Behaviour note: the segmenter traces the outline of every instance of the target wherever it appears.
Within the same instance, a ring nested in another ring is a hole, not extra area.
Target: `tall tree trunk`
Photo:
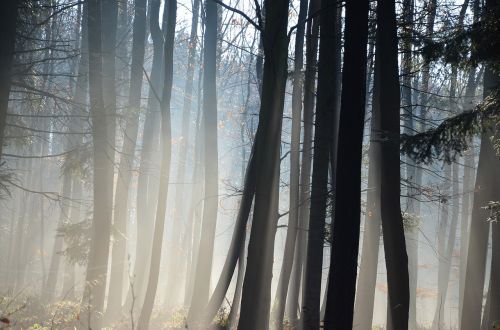
[[[354,313],[354,325],[357,329],[364,330],[371,330],[372,326],[378,262],[380,245],[381,228],[380,207],[380,144],[376,136],[380,131],[380,111],[374,111],[373,104],[375,104],[375,94],[371,93],[372,97],[371,126],[370,131],[369,162],[367,190],[364,229],[360,265],[359,276],[356,293]],[[367,84],[367,91],[369,91],[374,65],[374,42],[372,42],[369,49],[368,54],[369,61],[368,65]],[[375,17],[370,17],[373,27],[375,27]]]
[[[169,0],[165,5],[163,20],[166,24],[164,48],[164,82],[162,94],[161,108],[162,112],[161,131],[162,157],[160,175],[160,184],[158,194],[158,202],[157,206],[151,255],[151,260],[149,270],[149,277],[144,302],[138,323],[138,329],[147,329],[152,311],[156,294],[160,268],[161,254],[164,231],[164,229],[170,172],[171,154],[171,121],[170,114],[171,98],[173,82],[173,58],[177,5],[177,0]]]
[[[459,295],[459,305],[458,309],[459,313],[462,311],[463,297],[465,286],[465,277],[467,261],[468,241],[468,236],[470,220],[470,209],[473,193],[473,178],[475,162],[474,159],[474,149],[472,145],[472,140],[469,140],[470,146],[465,153],[464,157],[462,193],[461,224],[460,222],[460,262]],[[469,71],[468,76],[468,80],[465,93],[465,100],[466,104],[463,108],[468,109],[472,108],[471,104],[472,104],[476,88],[475,83],[475,68]]]
[[[127,226],[128,202],[129,191],[134,165],[134,158],[139,122],[144,57],[146,32],[146,0],[135,0],[134,9],[134,15],[132,49],[132,60],[130,72],[130,84],[125,133],[123,147],[121,154],[115,197],[114,210],[114,226],[115,236],[113,242],[111,271],[107,313],[111,320],[121,311],[126,259]]]
[[[2,31],[2,37],[0,37],[0,43],[2,46],[0,49],[0,161],[2,158],[2,152],[4,143],[4,133],[6,122],[11,84],[11,77],[15,46],[16,34],[16,29],[18,17],[18,6],[19,0],[9,0],[4,3],[0,12],[0,31]]]
[[[214,243],[217,218],[218,198],[218,155],[217,132],[217,95],[216,78],[217,64],[216,60],[217,54],[217,4],[212,1],[205,1],[205,22],[204,50],[203,54],[204,58],[203,88],[204,156],[205,179],[204,188],[204,204],[202,225],[198,256],[196,264],[196,273],[191,304],[189,311],[188,320],[192,320],[194,316],[202,312],[208,301],[209,297]]]
[[[193,92],[194,71],[196,62],[198,20],[200,4],[200,0],[193,0],[191,27],[190,36],[188,46],[188,60],[186,78],[184,92],[184,100],[182,114],[182,132],[179,147],[179,163],[177,172],[176,187],[176,194],[175,198],[173,227],[170,242],[167,269],[169,269],[167,277],[167,306],[175,306],[180,300],[181,285],[179,285],[184,274],[180,271],[171,271],[175,269],[186,269],[180,265],[184,265],[186,261],[186,252],[182,243],[183,237],[181,232],[186,223],[182,223],[186,216],[184,198],[186,185],[184,182],[186,178],[186,167],[189,144],[190,128]]]
[[[102,72],[104,107],[107,117],[107,122],[108,138],[107,142],[110,150],[108,156],[110,161],[113,165],[112,170],[112,174],[107,178],[108,184],[112,187],[109,198],[113,199],[114,187],[114,170],[116,142],[116,116],[117,112],[116,93],[116,43],[118,20],[118,0],[101,0],[102,14],[102,68]],[[112,209],[112,202],[108,208]]]
[[[330,271],[325,318],[325,329],[352,329],[359,239],[361,192],[361,176],[362,146],[365,112],[367,54],[366,49],[368,33],[368,19],[369,1],[362,0],[357,2],[347,1],[345,19],[345,45],[342,81],[342,90],[338,142],[337,159],[335,197],[336,195],[335,219],[332,226],[332,237]]]
[[[160,0],[150,0],[149,5],[149,28],[153,42],[153,57],[150,77],[147,108],[143,130],[142,146],[140,156],[138,183],[136,199],[137,209],[137,237],[134,268],[132,273],[134,288],[134,292],[129,289],[125,303],[123,307],[124,312],[129,313],[132,306],[132,300],[136,300],[134,306],[141,306],[144,298],[146,284],[151,253],[151,240],[153,236],[154,216],[158,199],[158,173],[155,162],[155,154],[160,154],[158,147],[159,143],[160,115],[160,94],[163,77],[162,69],[163,65],[163,36],[159,24]]]
[[[292,103],[292,126],[290,152],[290,189],[288,224],[283,259],[273,309],[273,320],[274,326],[278,329],[282,328],[287,295],[294,258],[298,224],[299,210],[299,193],[300,165],[300,141],[302,98],[303,87],[302,78],[305,25],[301,23],[297,29],[295,39]],[[307,14],[308,0],[301,0],[298,18],[298,22],[305,21]]]
[[[299,297],[303,275],[307,243],[307,229],[309,225],[310,187],[311,173],[313,121],[314,115],[313,113],[316,94],[315,91],[315,85],[317,66],[318,37],[319,33],[320,18],[316,17],[308,21],[306,28],[306,66],[304,76],[304,109],[303,114],[304,128],[303,139],[302,160],[300,172],[300,187],[298,225],[297,239],[295,249],[293,266],[289,289],[289,294],[287,312],[290,323],[293,327],[297,324],[299,311]],[[311,0],[309,4],[308,14],[311,18],[320,8],[320,0]]]
[[[304,291],[301,318],[301,324],[304,329],[318,329],[320,324],[320,308],[323,256],[325,233],[325,222],[328,197],[328,173],[330,162],[330,154],[334,147],[337,133],[335,120],[338,116],[338,95],[340,68],[340,6],[335,1],[322,4],[320,18],[320,42],[318,72],[318,83],[315,125],[313,166],[309,224],[304,279]]]
[[[492,222],[492,253],[490,273],[489,306],[485,307],[485,313],[488,313],[488,322],[487,324],[489,328],[498,328],[500,325],[500,239],[500,226],[498,222]],[[491,167],[487,173],[491,176],[488,181],[491,186],[491,194],[488,201],[500,202],[500,177],[498,174],[500,170],[500,156],[497,148],[490,164]],[[500,76],[497,70],[493,71],[493,69],[487,64],[484,80],[484,92],[487,96],[491,91],[500,87]],[[497,19],[500,11],[500,1],[496,0],[487,0],[485,9],[488,20]],[[497,142],[500,137],[500,135],[497,130],[493,135]]]
[[[414,109],[412,99],[412,72],[413,68],[412,53],[412,41],[414,13],[414,0],[405,0],[403,3],[403,18],[404,24],[402,34],[402,44],[403,52],[401,66],[402,82],[401,93],[402,105],[404,113],[404,130],[405,134],[412,134],[415,132]],[[417,330],[416,309],[416,300],[418,269],[418,251],[419,229],[418,222],[415,226],[411,226],[405,230],[408,261],[410,297],[409,312],[409,328],[412,330]],[[406,201],[406,209],[407,215],[414,219],[418,219],[419,215],[416,197],[418,193],[418,187],[416,187],[416,163],[409,157],[406,158],[406,184],[408,185]]]
[[[276,193],[278,187],[274,186],[278,181],[279,173],[281,132],[287,67],[287,48],[288,44],[287,31],[289,0],[266,0],[263,5],[266,16],[266,22],[263,32],[263,44],[265,59],[262,83],[262,94],[258,130],[262,133],[262,138],[255,141],[255,163],[257,172],[254,213],[248,248],[247,266],[243,286],[240,318],[237,329],[269,329],[269,320],[273,255],[275,235],[278,217],[278,204]]]
[[[377,30],[374,87],[374,112],[380,112],[380,131],[376,137],[380,142],[380,209],[387,274],[388,290],[388,310],[387,329],[408,329],[409,295],[409,286],[408,263],[402,215],[400,205],[400,158],[399,154],[400,136],[400,91],[398,65],[398,47],[395,0],[377,0]]]
[[[89,327],[101,329],[101,317],[104,305],[109,249],[111,223],[112,185],[113,165],[111,161],[114,150],[110,148],[109,137],[108,113],[105,108],[103,82],[102,26],[101,22],[102,14],[101,2],[96,0],[88,0],[88,32],[89,54],[89,87],[90,109],[93,129],[92,133],[93,143],[94,174],[93,179],[93,201],[92,243],[89,254],[84,298],[82,302],[83,306],[91,305],[89,312],[91,314]]]
[[[196,274],[193,270],[196,265],[200,232],[201,227],[200,220],[200,209],[202,208],[203,172],[201,161],[203,157],[203,144],[201,140],[202,132],[201,126],[202,124],[201,93],[198,93],[197,102],[197,113],[194,158],[193,172],[191,177],[193,182],[190,196],[190,204],[188,212],[188,226],[186,229],[185,241],[186,251],[189,251],[187,255],[187,261],[186,274],[187,274],[184,297],[184,305],[189,307],[193,293],[194,282]],[[198,91],[201,90],[202,67],[200,64],[198,72]]]
[[[500,161],[496,155],[490,138],[491,132],[484,132],[481,137],[481,142],[475,186],[472,214],[470,229],[464,289],[464,297],[461,315],[460,330],[471,330],[480,328],[486,266],[487,247],[489,232],[488,211],[483,209],[490,201],[500,201],[500,181],[497,174],[500,167]],[[498,229],[494,223],[493,235],[494,239],[491,272],[492,280],[491,285],[490,320],[498,320],[499,292],[497,279],[500,275],[497,250],[498,250]],[[491,91],[500,85],[500,78],[487,64],[484,75],[483,97],[488,96]],[[486,5],[485,14],[491,10],[499,10],[497,1],[489,0]]]

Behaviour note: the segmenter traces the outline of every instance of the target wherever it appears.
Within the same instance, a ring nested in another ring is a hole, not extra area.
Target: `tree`
[[[345,43],[341,102],[339,126],[339,136],[337,154],[342,156],[337,159],[335,197],[335,217],[332,228],[331,258],[325,318],[325,329],[352,329],[355,287],[356,281],[360,218],[361,186],[361,157],[365,110],[366,68],[367,61],[366,48],[368,33],[368,17],[369,1],[356,2],[347,1],[345,19]]]
[[[318,329],[320,324],[320,307],[322,268],[325,233],[325,224],[328,196],[328,174],[331,151],[335,149],[335,144],[337,132],[338,104],[340,81],[340,36],[341,32],[340,15],[340,7],[336,1],[322,3],[320,18],[320,41],[318,71],[318,80],[314,143],[313,166],[309,223],[307,245],[307,253],[304,277],[304,292],[301,317],[301,323],[305,329]]]
[[[301,23],[297,28],[295,39],[293,82],[292,101],[292,128],[290,152],[290,195],[289,212],[287,234],[285,244],[283,260],[279,278],[277,292],[275,298],[273,309],[275,309],[273,322],[278,329],[282,329],[286,301],[294,258],[295,248],[297,237],[299,210],[299,200],[300,160],[300,139],[302,100],[303,85],[302,80],[303,56],[305,25]],[[308,0],[301,0],[298,18],[298,22],[302,22],[306,19],[308,3]]]
[[[374,83],[374,112],[378,111],[380,115],[380,131],[376,137],[380,142],[380,209],[387,274],[388,290],[388,308],[387,329],[408,329],[409,295],[409,287],[408,262],[403,223],[400,205],[400,158],[399,154],[400,124],[400,94],[398,60],[398,46],[395,1],[391,0],[377,0],[377,29]]]
[[[218,196],[218,155],[217,132],[217,99],[216,80],[217,26],[217,4],[209,0],[205,2],[205,9],[206,15],[205,19],[204,60],[203,88],[204,140],[205,183],[203,216],[200,243],[196,267],[196,276],[194,284],[194,289],[188,319],[192,319],[194,315],[201,312],[208,301],[209,296],[210,282],[212,268],[213,248],[217,218]]]
[[[4,143],[4,132],[6,125],[9,98],[11,87],[11,77],[16,39],[16,29],[18,17],[18,0],[7,0],[4,5],[0,15],[0,28],[2,32],[2,36],[0,42],[2,46],[0,49],[0,161],[2,158],[2,152]]]
[[[498,176],[494,174],[500,167],[500,161],[496,155],[490,135],[496,136],[494,132],[486,131],[481,136],[481,140],[475,185],[468,249],[467,262],[465,276],[464,297],[461,315],[460,328],[465,330],[478,328],[481,323],[481,316],[486,266],[486,256],[489,232],[488,211],[484,209],[490,201],[498,201],[500,197]],[[498,309],[500,299],[497,293],[499,283],[495,278],[499,273],[498,253],[495,249],[498,245],[498,227],[493,223],[492,228],[493,249],[492,256],[491,277],[489,316],[489,323],[493,325],[500,317]],[[485,69],[483,85],[483,98],[485,98],[500,86],[500,78],[488,62]],[[486,6],[482,18],[483,24],[494,18],[495,13],[498,13],[498,1],[491,0],[486,2]]]
[[[102,10],[100,1],[90,0],[88,4],[88,36],[89,58],[89,87],[90,109],[93,129],[92,133],[93,145],[94,174],[93,179],[93,201],[92,243],[90,249],[85,288],[86,292],[82,301],[82,305],[92,304],[92,310],[88,312],[92,314],[91,322],[93,328],[101,328],[101,315],[104,305],[108,260],[111,224],[111,205],[112,187],[110,178],[113,172],[113,165],[110,160],[112,151],[109,142],[108,114],[105,109],[102,71],[103,67],[102,46]]]
[[[286,77],[288,40],[287,35],[288,11],[289,2],[285,0],[264,2],[264,11],[266,15],[266,23],[263,30],[263,45],[265,60],[263,71],[261,103],[259,117],[259,129],[262,134],[262,139],[255,139],[255,156],[257,177],[256,182],[254,211],[248,247],[247,268],[245,275],[243,286],[240,317],[237,329],[265,329],[269,327],[270,296],[272,271],[272,263],[278,208],[276,192],[279,175],[279,155]]]
[[[160,180],[154,230],[147,288],[143,304],[138,323],[138,329],[147,329],[149,324],[157,289],[160,266],[161,254],[164,230],[170,172],[171,154],[171,120],[170,115],[171,97],[173,81],[173,57],[175,30],[176,24],[177,0],[169,0],[166,4],[163,20],[166,24],[164,47],[164,82],[162,91],[161,108],[161,140],[162,154],[160,174]]]
[[[287,313],[291,325],[297,325],[297,316],[300,312],[298,307],[299,301],[299,295],[304,269],[307,240],[307,231],[309,220],[310,198],[311,165],[312,159],[312,139],[315,96],[315,87],[319,28],[320,18],[314,15],[319,8],[320,4],[318,0],[311,0],[309,3],[308,15],[311,19],[307,22],[306,29],[306,63],[304,75],[304,92],[303,119],[304,123],[302,149],[302,157],[300,173],[299,219],[297,238],[295,249],[293,266],[289,289]],[[306,286],[301,286],[304,290]]]
[[[172,238],[170,248],[171,252],[168,265],[169,269],[177,269],[187,263],[187,254],[189,252],[182,249],[185,247],[182,243],[183,237],[181,230],[182,219],[187,216],[184,207],[188,205],[184,201],[186,185],[183,183],[186,179],[186,166],[190,140],[189,138],[190,132],[192,101],[193,97],[194,71],[196,62],[198,19],[201,0],[194,0],[193,4],[191,26],[188,48],[188,59],[182,111],[182,131],[181,142],[179,145],[179,152],[180,156],[176,180],[179,184],[176,186],[176,190],[174,212],[174,223],[172,233]],[[167,295],[170,305],[174,305],[180,299],[178,297],[181,287],[179,283],[182,277],[182,272],[168,272],[167,285]],[[190,227],[186,223],[184,227]],[[189,220],[184,222],[191,222]]]
[[[132,47],[132,60],[130,74],[130,83],[127,116],[124,138],[124,142],[120,159],[120,163],[116,188],[114,208],[114,227],[116,234],[114,238],[112,253],[112,260],[108,301],[108,313],[111,318],[115,317],[120,312],[122,304],[123,281],[124,277],[126,254],[127,228],[126,224],[128,209],[128,202],[129,190],[132,174],[134,167],[134,159],[135,149],[138,131],[144,58],[145,48],[144,49],[146,34],[146,0],[136,0],[134,6],[134,19]]]
[[[153,43],[153,56],[150,79],[147,108],[143,129],[142,148],[140,154],[139,175],[136,199],[137,207],[137,226],[136,259],[133,272],[134,292],[129,289],[123,310],[129,312],[132,305],[133,295],[137,301],[137,305],[141,306],[144,297],[147,274],[151,252],[151,239],[154,227],[154,213],[157,207],[158,181],[158,174],[154,165],[157,159],[155,155],[160,154],[159,150],[160,134],[159,134],[161,118],[160,110],[161,84],[163,80],[163,36],[159,24],[160,0],[150,0],[149,5],[149,29]]]

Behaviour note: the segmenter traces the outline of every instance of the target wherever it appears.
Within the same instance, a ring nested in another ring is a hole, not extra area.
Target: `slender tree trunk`
[[[0,43],[2,46],[0,49],[0,161],[2,158],[2,152],[4,144],[4,133],[6,122],[11,84],[11,77],[15,46],[16,34],[16,29],[18,17],[18,6],[19,0],[9,0],[4,3],[0,12],[0,31],[2,31],[2,35],[0,38]]]
[[[292,127],[290,153],[290,189],[288,224],[283,259],[273,309],[273,320],[274,326],[278,329],[282,329],[285,308],[291,273],[293,264],[297,234],[299,211],[299,193],[300,165],[300,139],[302,100],[303,85],[302,80],[303,56],[305,25],[301,23],[296,30],[295,42],[292,102]],[[305,21],[307,14],[308,0],[301,0],[298,18],[299,22]]]
[[[464,287],[464,298],[461,316],[460,329],[465,330],[479,329],[481,322],[481,316],[486,266],[487,247],[489,232],[488,211],[483,209],[490,201],[496,201],[500,200],[498,169],[500,168],[500,161],[496,155],[490,137],[490,132],[484,132],[481,137],[481,143],[476,178],[468,247],[468,253]],[[498,281],[499,271],[497,251],[493,250],[491,274],[492,278],[490,313],[490,320],[497,320],[498,312]],[[500,77],[487,65],[484,75],[484,97],[500,85]],[[498,8],[496,1],[489,0],[485,12]],[[498,246],[498,228],[494,228],[493,235],[496,239],[493,248]]]
[[[304,265],[307,245],[307,229],[309,225],[310,193],[311,168],[312,156],[312,139],[315,95],[315,85],[317,66],[318,37],[319,33],[320,18],[316,17],[308,22],[306,28],[306,66],[304,76],[304,109],[303,114],[304,128],[303,139],[302,160],[300,172],[300,190],[299,203],[298,228],[291,279],[289,287],[289,297],[287,301],[288,317],[291,325],[295,326],[298,321],[297,317],[299,312],[299,298],[303,273],[305,269]],[[312,16],[320,7],[320,0],[311,0],[309,4],[309,16]]]
[[[414,110],[412,99],[412,72],[413,68],[412,53],[412,40],[414,13],[414,0],[405,0],[403,3],[403,17],[404,25],[402,35],[402,45],[403,51],[401,67],[402,81],[401,95],[404,114],[404,130],[405,134],[414,134],[415,131]],[[418,253],[419,227],[417,222],[415,225],[405,229],[406,244],[408,259],[410,298],[409,311],[409,329],[413,330],[417,330],[416,309],[416,301],[418,270]],[[408,185],[406,201],[406,214],[415,220],[419,217],[416,197],[418,194],[418,187],[416,187],[416,163],[409,157],[406,158],[406,184]]]
[[[353,313],[356,279],[359,238],[361,192],[361,169],[362,145],[365,111],[366,83],[366,70],[367,58],[366,49],[368,33],[368,19],[369,1],[362,0],[357,2],[347,1],[346,5],[345,28],[345,44],[340,117],[338,146],[337,157],[336,196],[335,219],[332,226],[332,237],[330,270],[325,318],[325,329],[352,329]]]
[[[263,44],[265,59],[262,83],[262,95],[258,130],[262,134],[262,138],[255,141],[255,162],[257,174],[254,212],[248,248],[247,268],[245,275],[243,286],[240,318],[237,329],[269,329],[269,320],[273,253],[278,211],[278,204],[276,193],[278,187],[273,186],[278,182],[279,177],[280,147],[282,122],[287,66],[287,47],[288,43],[287,32],[289,1],[285,0],[266,0],[263,5],[266,16],[266,22],[263,32]]]
[[[187,255],[187,263],[186,272],[187,276],[184,297],[184,306],[190,306],[191,299],[193,295],[194,280],[196,275],[192,270],[196,265],[201,225],[199,219],[200,210],[202,206],[202,194],[203,186],[202,182],[203,176],[203,171],[201,161],[203,154],[203,144],[201,140],[202,130],[202,118],[201,101],[200,93],[198,93],[197,106],[196,135],[195,138],[194,163],[192,175],[192,187],[190,195],[190,204],[188,212],[188,225],[186,231],[185,239],[186,251],[189,251]],[[199,65],[198,80],[198,90],[201,90],[201,83],[202,69]]]
[[[63,248],[63,238],[56,234],[54,237],[54,241],[47,280],[44,285],[43,294],[44,300],[51,302],[55,294],[57,281],[59,274],[59,270],[61,262],[61,252]],[[63,177],[62,191],[61,194],[65,199],[69,199],[71,195],[71,179],[70,175],[66,174]],[[68,200],[63,200],[60,212],[59,219],[57,226],[62,226],[66,220],[67,222],[69,211],[68,204]]]
[[[130,84],[128,104],[126,124],[123,147],[121,155],[115,196],[114,211],[114,226],[115,236],[113,242],[111,271],[107,313],[110,319],[114,319],[121,310],[126,259],[127,226],[128,202],[129,191],[134,165],[134,158],[139,122],[144,57],[146,32],[146,0],[135,0],[134,11],[133,35],[132,46],[132,61],[130,73]]]
[[[408,261],[400,203],[400,158],[399,154],[400,136],[400,92],[398,66],[398,45],[395,4],[395,0],[377,0],[377,26],[376,49],[374,84],[374,112],[380,112],[380,131],[376,137],[380,142],[380,209],[387,274],[388,290],[388,310],[387,329],[395,329],[399,330],[408,329],[409,293]]]
[[[193,320],[195,316],[202,312],[208,301],[209,297],[210,285],[212,268],[213,250],[217,218],[218,198],[218,155],[217,132],[217,95],[216,80],[217,64],[216,60],[217,54],[217,4],[212,1],[205,1],[205,23],[203,87],[204,143],[204,163],[205,172],[203,217],[199,250],[196,265],[196,273],[191,304],[189,311],[188,320]]]
[[[328,197],[328,173],[330,162],[330,154],[333,149],[337,133],[335,120],[338,110],[338,95],[340,68],[340,6],[333,0],[332,2],[322,3],[320,18],[320,30],[321,28],[318,73],[318,84],[314,142],[314,149],[310,212],[304,282],[304,292],[301,317],[301,324],[304,329],[318,329],[320,325],[320,308],[323,253],[324,248],[326,212]]]
[[[137,208],[137,237],[134,268],[132,273],[134,285],[134,293],[129,289],[126,301],[123,307],[124,312],[130,313],[133,297],[137,306],[142,306],[151,253],[151,238],[153,237],[154,217],[158,199],[158,173],[155,162],[155,154],[160,154],[158,147],[159,141],[160,117],[161,85],[163,78],[162,68],[163,44],[163,36],[159,24],[160,0],[150,0],[149,5],[149,28],[153,42],[153,57],[150,78],[147,108],[143,130],[142,146],[140,160],[136,200]]]
[[[166,3],[163,20],[166,24],[166,29],[164,47],[164,81],[161,106],[162,111],[161,132],[162,155],[160,175],[160,184],[158,194],[158,201],[155,222],[148,282],[144,302],[138,323],[138,329],[147,329],[152,311],[157,289],[160,265],[167,201],[170,171],[171,155],[171,124],[170,111],[173,80],[173,56],[177,6],[177,0],[170,0]]]
[[[94,162],[93,195],[94,204],[93,209],[92,242],[89,254],[84,298],[82,302],[83,306],[91,305],[91,309],[87,312],[91,314],[89,327],[100,329],[101,325],[101,317],[104,305],[108,261],[111,224],[112,186],[113,165],[111,161],[114,150],[110,149],[109,136],[108,114],[105,108],[102,72],[103,68],[101,16],[102,12],[100,0],[88,0],[88,32],[89,54],[89,89],[90,107],[93,130],[93,156]]]
[[[492,255],[490,273],[489,306],[485,307],[485,313],[488,312],[488,322],[487,324],[489,328],[496,328],[500,326],[500,237],[500,225],[496,222],[492,222],[491,226],[492,234]],[[500,177],[498,174],[500,170],[500,160],[497,148],[495,154],[490,165],[491,167],[487,173],[492,177],[488,181],[491,186],[491,196],[489,196],[489,201],[500,201]],[[487,96],[494,89],[500,87],[500,75],[487,64],[484,80],[484,92]],[[489,19],[491,20],[498,16],[500,5],[500,1],[496,0],[487,0],[485,9]],[[497,142],[500,137],[497,130],[494,135]]]
[[[245,176],[244,188],[236,221],[228,253],[219,279],[205,311],[203,323],[211,322],[222,304],[233,276],[236,265],[245,246],[246,230],[252,204],[255,193],[256,176],[255,149],[255,142],[253,148],[250,158]],[[258,129],[255,141],[259,140],[260,133]]]
[[[200,0],[195,0],[193,3],[190,38],[188,46],[188,60],[186,78],[184,92],[184,100],[182,114],[182,133],[179,146],[179,164],[177,172],[177,179],[174,213],[173,228],[170,242],[168,262],[167,266],[169,270],[167,277],[167,306],[175,306],[180,300],[181,285],[178,283],[182,281],[183,273],[180,271],[170,271],[174,269],[186,269],[180,265],[185,265],[187,254],[183,249],[184,245],[182,244],[183,236],[181,233],[183,227],[183,220],[186,216],[184,198],[186,185],[184,182],[186,178],[185,172],[186,172],[187,157],[189,149],[189,143],[193,90],[194,71],[196,62],[197,38],[198,20],[200,4]]]
[[[367,191],[364,229],[362,251],[360,263],[359,277],[357,286],[354,313],[354,321],[353,325],[356,329],[365,330],[371,330],[372,326],[375,294],[380,243],[381,229],[380,206],[380,145],[378,137],[380,130],[380,106],[376,112],[373,106],[377,100],[375,100],[375,94],[372,94],[371,129],[370,133],[369,162]],[[374,65],[374,43],[369,48],[368,55],[369,61],[367,79],[367,90],[369,90]],[[375,23],[375,18],[371,16],[373,23]]]
[[[473,178],[475,162],[474,159],[474,149],[472,145],[472,140],[469,141],[470,147],[465,153],[464,158],[463,183],[462,186],[462,204],[461,213],[460,236],[460,262],[459,295],[459,313],[462,311],[463,297],[465,286],[465,275],[467,262],[468,240],[468,236],[470,220],[470,208],[472,199],[473,185]],[[465,109],[471,109],[476,87],[475,84],[475,68],[469,71],[468,76],[468,80],[465,93],[465,98],[466,102]]]

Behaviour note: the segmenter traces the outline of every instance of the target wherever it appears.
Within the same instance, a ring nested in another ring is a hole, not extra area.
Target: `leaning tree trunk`
[[[148,329],[158,284],[165,219],[168,193],[171,157],[171,122],[170,111],[173,80],[173,56],[176,20],[177,4],[177,0],[169,0],[165,6],[163,19],[166,24],[166,29],[164,45],[164,82],[162,94],[161,108],[162,112],[161,129],[161,136],[162,154],[160,174],[160,180],[153,238],[148,282],[144,301],[138,322],[138,329]]]
[[[135,0],[132,45],[132,60],[130,74],[130,84],[126,123],[123,146],[121,154],[115,197],[114,210],[114,226],[115,236],[113,242],[111,271],[110,278],[110,286],[108,296],[108,307],[107,312],[110,319],[114,319],[120,312],[122,304],[122,298],[126,260],[127,227],[128,199],[130,186],[134,164],[134,158],[139,122],[144,55],[145,51],[146,25],[146,0]]]
[[[255,161],[257,176],[256,183],[254,211],[248,249],[247,266],[243,286],[240,317],[237,329],[269,329],[269,319],[271,292],[272,267],[275,235],[278,217],[278,203],[276,193],[279,174],[281,131],[286,82],[287,62],[287,48],[288,44],[287,31],[289,0],[265,0],[264,5],[264,10],[266,14],[266,22],[263,32],[263,44],[265,59],[262,83],[262,94],[258,129],[262,135],[261,139],[255,141]]]

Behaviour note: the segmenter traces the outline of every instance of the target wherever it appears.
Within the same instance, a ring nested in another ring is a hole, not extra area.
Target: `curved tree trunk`
[[[148,282],[144,301],[138,322],[138,329],[146,329],[148,328],[157,289],[159,274],[163,239],[170,173],[171,153],[171,122],[170,111],[173,80],[173,60],[174,42],[176,22],[177,0],[168,0],[165,7],[163,21],[166,22],[166,29],[164,47],[164,76],[165,80],[163,86],[161,106],[162,113],[161,128],[161,138],[162,154],[160,174],[160,180],[153,238]]]
[[[277,184],[279,178],[280,146],[284,98],[286,82],[287,52],[288,39],[286,35],[288,19],[289,1],[285,0],[266,0],[263,5],[266,16],[266,22],[263,32],[263,44],[265,59],[262,83],[262,94],[258,130],[262,134],[262,138],[255,141],[255,164],[257,173],[254,212],[248,248],[247,266],[243,286],[240,318],[237,329],[267,329],[269,325],[269,319],[271,292],[272,265],[276,227],[278,218]]]
[[[132,300],[136,300],[134,306],[141,306],[144,298],[147,275],[151,252],[151,239],[153,235],[154,215],[156,208],[158,189],[158,173],[155,162],[156,154],[160,154],[159,149],[160,110],[161,84],[163,77],[162,69],[163,43],[163,38],[159,23],[160,0],[150,0],[149,5],[149,28],[153,42],[153,57],[150,78],[147,108],[143,130],[142,148],[140,158],[137,193],[137,237],[134,268],[132,274],[134,281],[134,292],[129,289],[126,301],[123,307],[123,312],[129,314],[132,307]]]

